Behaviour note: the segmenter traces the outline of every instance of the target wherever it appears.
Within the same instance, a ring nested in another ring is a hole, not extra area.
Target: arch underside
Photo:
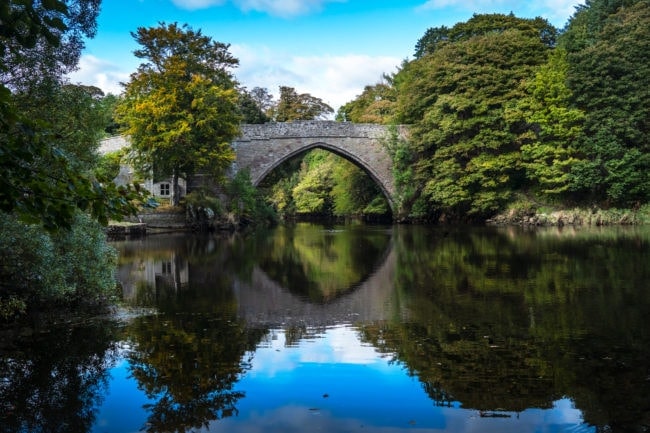
[[[336,146],[323,142],[315,142],[292,151],[274,161],[271,165],[265,168],[261,171],[252,180],[253,185],[257,187],[269,174],[283,163],[299,155],[314,149],[323,149],[335,154],[351,162],[365,172],[379,187],[382,193],[386,199],[392,211],[394,211],[394,205],[393,198],[388,188],[381,179],[366,162],[361,159],[356,155]]]

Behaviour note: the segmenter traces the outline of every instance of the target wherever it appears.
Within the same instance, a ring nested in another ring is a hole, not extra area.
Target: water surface
[[[126,303],[140,314],[56,328],[5,345],[0,358],[0,431],[151,432],[436,432],[554,432],[647,431],[650,425],[650,296],[650,232],[645,228],[551,229],[528,231],[518,229],[296,224],[254,234],[221,236],[169,235],[114,243],[120,252],[118,275]]]

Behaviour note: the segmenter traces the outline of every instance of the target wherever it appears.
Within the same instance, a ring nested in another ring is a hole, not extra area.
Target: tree
[[[522,160],[530,181],[540,189],[540,193],[548,197],[556,197],[567,192],[571,187],[571,169],[579,162],[578,141],[582,138],[584,114],[581,110],[571,107],[572,94],[566,84],[568,66],[566,50],[556,49],[549,57],[549,61],[540,67],[534,77],[523,84],[527,96],[513,102],[513,108],[505,113],[509,122],[520,125],[519,139],[521,144]]]
[[[509,199],[512,190],[518,187],[523,177],[521,155],[514,130],[504,113],[509,103],[523,96],[519,83],[531,76],[535,68],[545,62],[548,51],[554,43],[552,26],[541,19],[530,20],[501,15],[474,16],[470,21],[456,25],[450,31],[450,41],[440,45],[431,53],[406,65],[394,79],[398,94],[397,109],[399,123],[413,124],[411,142],[415,158],[414,171],[420,187],[422,203],[417,205],[431,212],[461,218],[481,218],[497,212]]]
[[[186,25],[160,23],[158,27],[140,28],[132,35],[142,48],[135,51],[136,57],[146,60],[131,77],[125,88],[124,100],[118,107],[118,120],[126,125],[124,132],[131,137],[132,146],[136,154],[134,161],[137,167],[144,172],[153,172],[154,177],[172,176],[172,205],[179,203],[178,177],[187,179],[197,172],[209,174],[218,179],[235,158],[230,143],[239,133],[240,118],[236,85],[230,70],[239,63],[228,51],[229,45],[217,42]]]
[[[384,74],[383,81],[371,86],[369,85],[365,87],[362,93],[353,100],[340,107],[336,116],[336,121],[349,121],[357,123],[372,123],[387,124],[393,119],[396,97],[395,90],[392,84],[392,77]]]
[[[567,82],[574,95],[573,101],[577,107],[585,112],[585,136],[579,149],[585,157],[581,163],[576,165],[572,173],[574,189],[586,199],[615,205],[630,206],[647,201],[650,197],[650,57],[650,2],[639,1],[632,5],[628,2],[614,2],[617,8],[611,7],[610,2],[593,1],[588,3],[588,9],[581,9],[571,22],[566,33],[567,44],[570,49]]]
[[[294,88],[285,86],[280,86],[280,95],[279,100],[274,110],[274,120],[280,122],[286,122],[300,120],[311,120],[324,118],[328,115],[335,113],[333,109],[319,98],[313,96],[307,93],[303,94],[298,94]]]
[[[41,224],[49,230],[70,227],[78,210],[89,211],[100,223],[135,210],[135,203],[141,196],[131,189],[97,182],[86,170],[79,170],[75,153],[80,145],[89,158],[97,137],[92,130],[95,125],[87,125],[79,116],[95,116],[95,111],[85,112],[84,104],[92,104],[94,90],[88,88],[64,86],[63,74],[75,69],[83,44],[83,38],[94,36],[99,4],[98,0],[54,1],[43,2],[9,1],[0,6],[0,165],[3,173],[0,183],[0,211],[14,213],[24,221]],[[77,128],[64,129],[68,121]],[[79,108],[76,113],[70,111]]]
[[[55,84],[60,82],[62,76],[76,68],[84,45],[84,38],[92,38],[96,31],[96,20],[99,13],[100,0],[68,0],[28,1],[10,0],[0,5],[0,56],[2,60],[0,67],[0,82],[9,89],[23,91],[36,87],[36,84],[51,83]]]
[[[242,116],[242,122],[249,124],[262,124],[267,122],[270,120],[265,111],[255,98],[252,92],[250,92],[245,88],[239,89],[239,109]]]
[[[465,41],[478,36],[502,32],[508,29],[514,29],[526,32],[536,32],[543,43],[548,46],[554,46],[557,38],[557,31],[549,22],[542,18],[528,19],[522,19],[515,17],[512,13],[508,15],[498,14],[474,14],[472,18],[466,22],[457,23],[451,28],[444,26],[433,28],[429,28],[416,44],[415,49],[415,58],[418,59],[427,54],[432,54],[446,43]]]

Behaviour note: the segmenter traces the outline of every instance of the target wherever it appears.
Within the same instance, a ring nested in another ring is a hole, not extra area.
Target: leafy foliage
[[[61,231],[53,234],[47,232],[41,227],[21,222],[12,214],[2,214],[0,221],[0,256],[1,260],[0,273],[0,304],[13,304],[14,308],[5,309],[5,319],[28,308],[32,309],[49,303],[66,304],[92,304],[101,302],[112,296],[115,287],[114,268],[117,258],[114,249],[106,244],[104,231],[85,214],[77,213],[70,230]]]
[[[545,61],[548,41],[541,36],[537,21],[509,18],[504,21],[510,25],[501,29],[501,16],[474,17],[464,28],[464,34],[472,34],[453,43],[442,44],[434,52],[407,65],[397,76],[399,121],[412,124],[412,146],[416,156],[415,177],[421,186],[425,206],[455,217],[468,216],[480,217],[494,213],[509,199],[510,191],[522,180],[521,156],[511,127],[504,113],[508,102],[523,96],[518,84],[532,73],[535,67]],[[495,19],[497,31],[485,31],[484,24]],[[477,29],[470,27],[471,23],[477,24]]]
[[[384,81],[371,86],[366,86],[363,92],[352,101],[340,107],[336,116],[336,121],[349,121],[357,123],[373,123],[386,124],[390,122],[394,114],[394,109],[396,98],[395,90],[391,85],[392,77],[384,76]]]
[[[548,62],[540,67],[534,78],[525,82],[524,86],[527,96],[514,102],[513,110],[506,112],[508,120],[519,125],[522,159],[529,181],[539,186],[541,195],[556,196],[567,192],[571,187],[571,169],[579,162],[578,141],[582,136],[582,125],[585,113],[570,106],[572,94],[566,84],[568,64],[565,50],[557,49],[550,56]]]
[[[51,1],[39,2],[11,1],[0,4],[0,167],[4,175],[0,178],[0,253],[1,257],[0,310],[5,318],[47,305],[95,303],[109,297],[115,286],[113,277],[114,251],[106,245],[104,232],[97,222],[106,224],[109,218],[120,219],[126,214],[134,212],[146,197],[134,187],[118,187],[111,182],[102,183],[92,170],[97,161],[98,140],[107,122],[109,109],[103,102],[101,91],[93,87],[67,84],[62,75],[76,68],[83,44],[83,38],[94,36],[99,5],[97,0]]]
[[[334,113],[333,109],[319,98],[313,96],[307,93],[303,94],[298,94],[294,88],[286,86],[279,86],[280,94],[279,99],[273,111],[273,120],[280,122],[285,122],[299,120],[313,120],[323,118],[330,114]]]
[[[646,1],[640,1],[604,18],[600,12],[610,10],[604,7],[607,2],[590,2],[591,8],[580,12],[586,16],[588,35],[583,43],[578,45],[576,33],[580,34],[585,30],[573,20],[566,34],[573,51],[569,52],[568,84],[573,92],[575,104],[586,113],[585,122],[585,137],[580,147],[586,158],[573,169],[574,188],[590,200],[602,200],[619,205],[632,205],[638,202],[646,202],[650,196],[650,156],[649,152],[650,110],[650,4]]]
[[[172,204],[178,204],[178,177],[187,178],[199,171],[218,178],[234,159],[234,153],[229,143],[239,132],[240,117],[235,82],[229,70],[239,62],[228,52],[228,45],[214,41],[187,26],[161,23],[159,27],[140,28],[133,35],[142,48],[135,51],[136,56],[146,60],[131,77],[126,86],[124,99],[118,107],[118,120],[127,126],[124,132],[131,137],[132,146],[136,154],[134,161],[137,167],[145,173],[153,169],[154,177],[172,176],[173,181]]]
[[[498,14],[474,14],[472,18],[465,22],[458,23],[451,28],[444,26],[428,29],[423,36],[417,42],[415,48],[415,57],[418,59],[428,54],[432,54],[447,43],[466,41],[475,37],[487,35],[493,33],[500,33],[508,29],[521,31],[527,33],[535,33],[542,43],[548,47],[554,46],[557,38],[557,31],[549,22],[542,18],[529,19],[529,20],[517,18],[512,13],[508,15]]]
[[[242,122],[249,124],[262,124],[268,122],[270,119],[266,112],[263,105],[256,99],[255,94],[251,91],[250,93],[247,89],[243,88],[239,92],[239,109],[242,116]],[[255,88],[254,91],[260,88]]]
[[[226,191],[229,197],[230,203],[229,209],[237,218],[241,222],[247,224],[253,223],[260,224],[272,224],[276,222],[276,215],[272,208],[266,203],[262,196],[260,191],[252,184],[249,171],[242,170],[237,172],[233,178],[226,184]]]
[[[98,88],[64,85],[61,75],[75,67],[83,45],[83,37],[94,35],[98,2],[80,0],[68,2],[54,1],[41,3],[23,2],[9,2],[0,8],[3,17],[0,29],[0,164],[3,174],[0,184],[0,210],[14,213],[25,221],[41,224],[49,230],[70,227],[78,210],[89,211],[98,221],[105,222],[110,218],[120,219],[123,214],[135,212],[137,202],[143,198],[136,190],[98,182],[86,171],[94,161],[98,135],[97,127],[103,120],[104,112],[98,102]]]

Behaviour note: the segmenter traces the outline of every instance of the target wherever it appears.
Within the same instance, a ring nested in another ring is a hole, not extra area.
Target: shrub
[[[0,314],[5,320],[29,310],[42,308],[46,305],[98,304],[114,293],[115,286],[114,271],[117,260],[116,251],[107,244],[105,234],[101,226],[85,214],[76,214],[72,228],[50,234],[41,227],[20,222],[14,215],[2,213],[0,221]]]

